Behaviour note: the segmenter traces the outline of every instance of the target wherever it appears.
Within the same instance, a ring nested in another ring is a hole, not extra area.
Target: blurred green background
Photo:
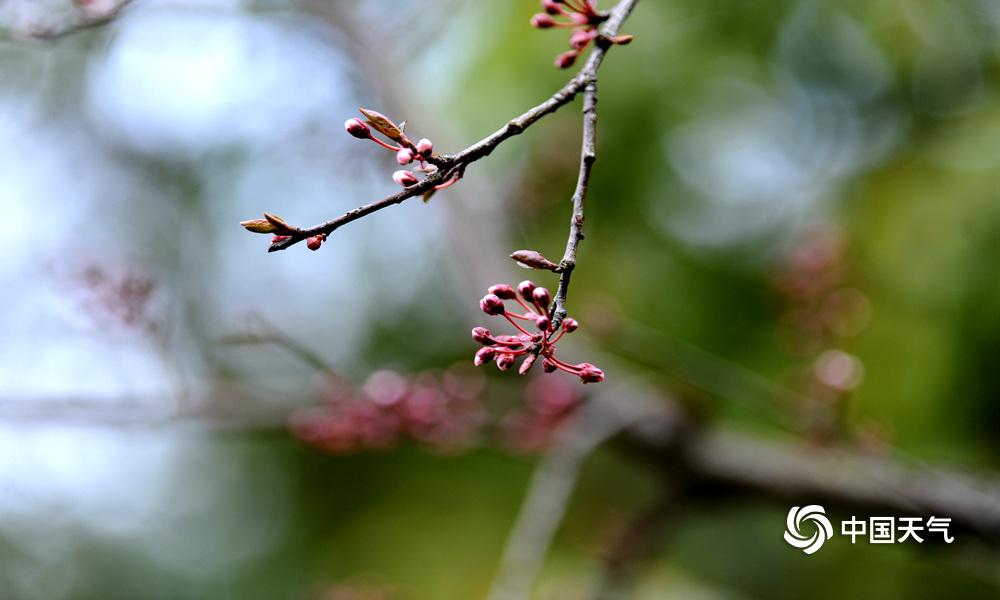
[[[407,120],[407,131],[446,152],[464,148],[554,92],[570,74],[551,67],[568,34],[527,26],[538,5],[528,0],[478,2],[138,1],[111,24],[48,42],[27,41],[16,33],[33,22],[73,18],[74,7],[58,2],[1,2],[0,17],[10,32],[0,42],[0,205],[5,235],[0,353],[0,598],[484,598],[537,457],[500,446],[487,436],[463,452],[440,452],[411,442],[386,450],[327,455],[293,438],[284,424],[291,410],[318,402],[316,367],[275,345],[224,343],[265,321],[321,356],[338,374],[357,384],[381,367],[414,373],[472,360],[467,328],[485,321],[476,304],[487,285],[526,277],[504,257],[520,247],[561,255],[578,159],[579,104],[571,105],[507,142],[451,190],[378,213],[338,231],[315,255],[300,247],[268,256],[265,241],[236,225],[267,210],[299,225],[313,224],[394,191],[392,158],[343,134],[342,124],[361,105]],[[996,469],[1000,463],[1000,381],[995,374],[1000,348],[1000,4],[993,0],[642,0],[624,28],[636,41],[611,52],[600,74],[599,151],[569,308],[584,326],[564,352],[575,360],[614,356],[608,378],[640,375],[712,422],[815,445],[838,444],[971,469]],[[750,498],[728,503],[681,502],[638,566],[630,598],[987,598],[1000,596],[1000,556],[982,544],[868,546],[835,539],[814,557],[795,552],[780,539],[787,507]],[[618,530],[657,496],[657,473],[608,447],[589,460],[534,593],[539,599],[585,599],[599,576],[601,551]],[[513,410],[523,402],[523,381],[490,371],[486,388],[492,410]]]

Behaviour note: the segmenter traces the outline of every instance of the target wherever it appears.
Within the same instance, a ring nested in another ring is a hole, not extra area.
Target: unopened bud
[[[397,161],[400,165],[404,165],[408,164],[413,161],[414,157],[413,151],[408,148],[402,148],[397,152],[396,157]]]
[[[345,130],[351,135],[359,139],[367,139],[371,137],[371,133],[369,128],[360,118],[350,118],[345,123]]]
[[[263,234],[272,233],[275,231],[274,225],[269,221],[265,219],[254,219],[252,220],[241,221],[240,224],[243,228],[251,232]]]
[[[519,338],[517,336],[507,335],[496,335],[495,338],[498,343],[510,344],[512,342],[520,344]]]
[[[587,46],[594,37],[594,33],[583,29],[578,29],[570,36],[570,46],[578,51]]]
[[[497,296],[493,294],[488,294],[482,298],[480,302],[480,308],[487,314],[496,316],[505,314],[505,309],[503,301]]]
[[[549,260],[540,253],[533,250],[519,250],[510,254],[510,258],[516,261],[519,265],[527,268],[552,271],[558,268],[558,265]]]
[[[488,292],[495,295],[504,300],[513,300],[516,296],[516,292],[510,285],[504,284],[496,284],[489,287]]]
[[[505,353],[501,353],[495,357],[495,362],[499,370],[503,371],[507,371],[515,362],[515,358],[513,354]]]
[[[532,295],[533,301],[543,308],[547,307],[552,299],[550,293],[545,287],[538,287],[533,290]]]
[[[539,330],[544,332],[548,330],[550,323],[550,321],[548,317],[544,315],[539,315],[535,320],[535,325]]]
[[[417,143],[415,147],[417,152],[421,155],[425,157],[429,156],[433,150],[433,144],[430,140],[426,138],[421,138]]]
[[[535,283],[529,280],[526,280],[519,283],[517,289],[520,294],[524,299],[528,301],[532,301],[532,295],[536,287]]]
[[[519,368],[519,374],[523,375],[527,373],[531,368],[537,359],[537,355],[533,354],[529,354],[522,362]]]
[[[579,328],[579,323],[574,319],[570,317],[566,317],[562,322],[562,328],[565,333],[571,333]]]
[[[306,245],[310,250],[315,251],[319,249],[323,243],[324,237],[320,235],[308,237]]]
[[[555,363],[555,362],[548,358],[545,358],[542,363],[542,368],[545,373],[551,373],[555,372],[558,368]]]
[[[632,42],[634,38],[633,35],[624,34],[609,38],[612,44],[622,45],[626,45]]]
[[[542,13],[534,14],[530,21],[532,27],[540,29],[546,29],[554,27],[556,23],[549,14]]]
[[[279,235],[290,235],[295,230],[290,225],[281,218],[275,215],[266,212],[262,214],[266,220],[273,226],[273,232]]]
[[[478,343],[485,345],[497,343],[493,338],[490,330],[483,327],[476,327],[471,330],[472,339]]]
[[[398,142],[402,139],[403,135],[401,129],[390,119],[377,111],[361,108],[358,110],[368,119],[368,123],[382,134],[391,139]]]
[[[561,13],[559,3],[552,0],[543,0],[542,5],[545,12],[549,15],[557,15]]]
[[[568,68],[574,64],[578,54],[576,50],[571,50],[560,54],[555,59],[554,63],[557,68],[563,69]]]
[[[494,349],[489,347],[485,347],[477,351],[474,358],[474,366],[480,366],[493,359],[496,353]]]
[[[575,366],[578,370],[578,374],[584,384],[591,383],[598,383],[604,381],[604,374],[602,370],[590,363],[581,363]]]
[[[392,177],[395,182],[403,187],[411,187],[419,183],[417,176],[410,171],[406,170],[399,170],[393,173]]]

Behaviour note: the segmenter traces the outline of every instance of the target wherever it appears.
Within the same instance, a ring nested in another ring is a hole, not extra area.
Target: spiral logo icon
[[[830,521],[825,515],[825,509],[818,505],[809,505],[804,507],[793,506],[787,516],[784,538],[787,543],[794,547],[802,550],[807,554],[812,554],[819,550],[826,541],[833,536],[833,529]],[[802,531],[802,524],[807,521],[814,523],[815,529],[811,536],[806,536]]]

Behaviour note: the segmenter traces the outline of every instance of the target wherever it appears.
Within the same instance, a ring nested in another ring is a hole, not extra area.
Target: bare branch
[[[569,234],[563,257],[559,265],[560,278],[551,313],[553,331],[557,330],[563,319],[567,316],[566,301],[572,273],[576,265],[577,248],[584,237],[583,229],[584,221],[584,205],[589,186],[589,182],[593,164],[596,160],[597,98],[597,71],[604,57],[605,51],[612,45],[609,38],[616,36],[621,24],[634,8],[637,0],[624,0],[612,11],[607,25],[597,42],[597,46],[580,75],[588,76],[582,82],[584,98],[583,115],[583,127],[579,173],[572,199],[572,211]]]
[[[590,175],[596,158],[597,94],[597,78],[585,84],[584,91],[583,124],[583,136],[578,179],[572,198],[572,211],[568,238],[564,254],[559,266],[560,278],[551,313],[552,317],[553,330],[557,330],[567,314],[565,305],[572,272],[575,268],[578,245],[584,238],[583,228],[584,222],[584,205],[589,186]]]

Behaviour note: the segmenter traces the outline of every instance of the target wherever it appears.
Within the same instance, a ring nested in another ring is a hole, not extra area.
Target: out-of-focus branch
[[[592,598],[596,600],[612,600],[632,597],[630,593],[633,586],[639,565],[645,558],[664,528],[666,520],[675,521],[680,503],[674,501],[681,490],[672,488],[661,495],[651,506],[629,522],[617,536],[602,556],[603,568],[594,588]]]
[[[563,516],[582,463],[595,447],[615,432],[619,447],[638,456],[659,471],[666,484],[677,487],[667,492],[665,503],[756,498],[777,502],[784,508],[803,503],[820,504],[830,510],[865,515],[934,516],[952,518],[953,529],[993,545],[1000,545],[1000,480],[994,475],[974,475],[909,463],[894,456],[869,456],[847,448],[811,448],[795,442],[777,441],[701,423],[688,418],[673,399],[646,387],[631,383],[607,385],[588,401],[577,421],[570,422],[558,442],[540,464],[509,539],[490,598],[494,600],[527,599],[549,544]],[[623,538],[611,559],[616,570],[634,557],[636,539]],[[665,504],[639,520],[663,517]]]
[[[603,394],[590,400],[557,433],[551,447],[541,460],[531,480],[528,491],[507,541],[499,570],[489,595],[489,600],[516,600],[528,598],[552,539],[562,519],[584,461],[596,447],[625,428],[634,426],[652,414],[662,414],[662,406],[643,406],[638,402],[629,404],[630,410],[624,410],[611,404],[612,395]],[[614,387],[614,393],[622,393],[626,388],[620,385]]]
[[[346,212],[321,224],[308,228],[293,227],[283,232],[283,239],[270,245],[269,252],[280,251],[314,236],[326,236],[344,225],[411,198],[423,195],[462,176],[468,166],[492,153],[501,143],[522,132],[545,116],[554,112],[571,101],[582,91],[589,87],[596,93],[597,74],[608,49],[613,45],[609,40],[616,35],[621,25],[634,8],[639,0],[621,0],[612,10],[593,51],[580,71],[548,99],[508,122],[498,130],[474,144],[454,154],[436,157],[436,171],[418,183],[381,199]]]
[[[812,448],[796,442],[777,441],[712,426],[697,426],[689,422],[671,422],[679,413],[675,412],[659,417],[660,423],[646,421],[644,430],[633,428],[624,436],[623,443],[665,470],[669,476],[681,476],[689,488],[717,497],[762,497],[786,503],[801,502],[820,504],[828,508],[857,511],[861,514],[881,514],[950,517],[956,527],[973,533],[988,543],[1000,545],[1000,479],[995,475],[976,475],[941,469],[901,459],[894,455],[878,456],[863,454],[851,448]]]
[[[109,5],[98,10],[91,7],[92,2],[82,1],[76,2],[78,8],[72,15],[61,20],[48,23],[32,23],[22,30],[18,29],[13,31],[14,35],[42,41],[50,41],[69,36],[76,33],[102,26],[116,19],[134,0],[113,0]]]
[[[317,352],[286,333],[262,317],[254,315],[248,320],[250,326],[244,331],[225,336],[219,342],[229,345],[246,345],[269,344],[283,349],[290,354],[318,371],[333,374],[334,370],[328,361]]]
[[[951,517],[956,526],[980,535],[992,544],[1000,544],[1000,481],[995,476],[981,477],[929,467],[914,467],[892,457],[865,456],[853,451],[837,449],[811,450],[798,444],[769,441],[745,434],[709,429],[689,436],[684,442],[650,447],[665,451],[660,457],[679,459],[677,464],[704,483],[721,491],[740,491],[786,501],[799,500],[873,514],[884,513],[900,515]]]

